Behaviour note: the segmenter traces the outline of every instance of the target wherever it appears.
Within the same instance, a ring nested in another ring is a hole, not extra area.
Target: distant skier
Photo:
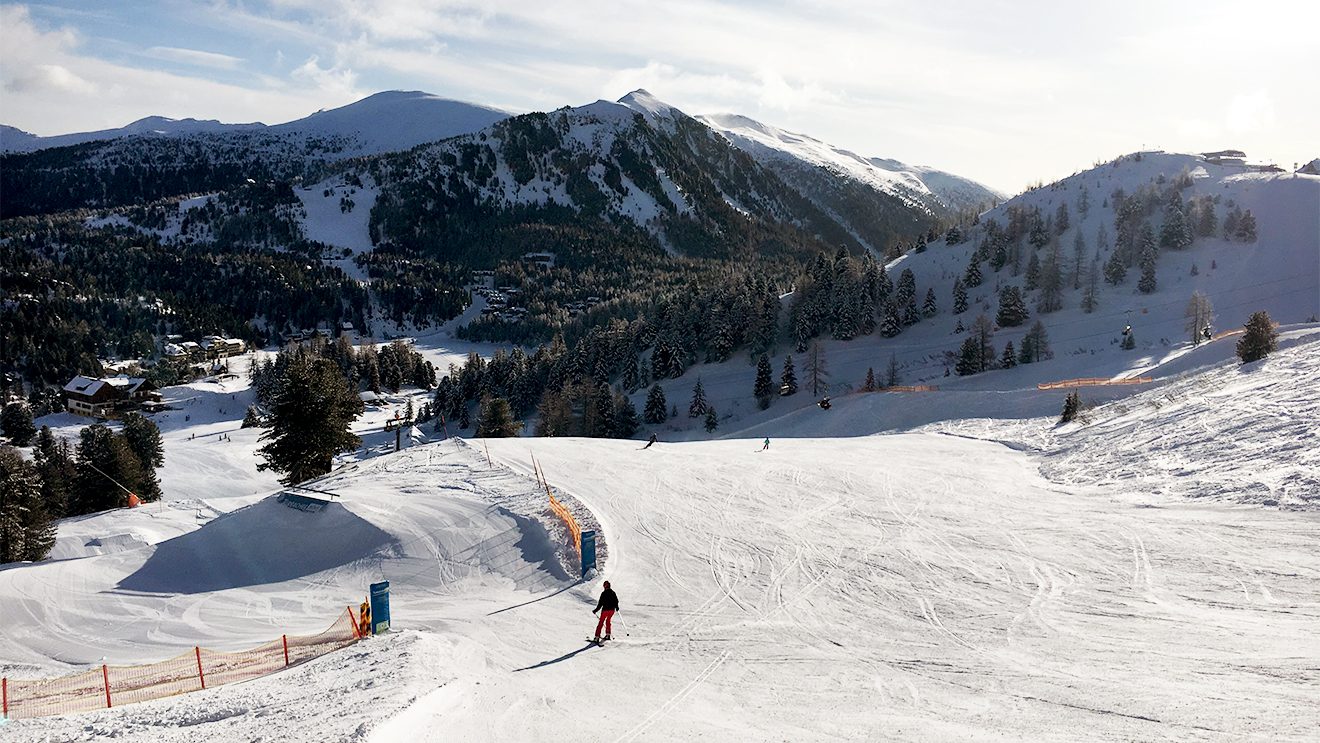
[[[610,582],[605,580],[603,589],[593,614],[600,613],[593,641],[598,643],[602,640],[601,633],[602,625],[605,630],[604,640],[611,640],[611,623],[612,617],[619,608],[617,596],[610,587]]]
[[[641,448],[646,449],[651,447],[657,440],[657,435],[653,433],[649,437],[647,444]]]
[[[1212,340],[1212,333],[1211,326],[1207,324],[1203,329],[1202,333],[1205,340]]]
[[[824,410],[829,410],[831,407],[831,405],[829,397],[826,397],[818,402],[819,407]]]
[[[770,440],[767,436],[764,440],[763,447],[761,451],[768,450],[768,449],[770,445]]]
[[[1132,332],[1132,329],[1130,325],[1125,325],[1122,335],[1125,337],[1129,336]]]

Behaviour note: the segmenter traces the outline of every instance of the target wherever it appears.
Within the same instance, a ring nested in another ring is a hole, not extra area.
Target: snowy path
[[[1131,739],[1304,740],[1320,718],[1320,550],[1320,520],[1310,513],[1224,507],[1139,508],[1096,491],[1067,491],[1041,480],[1030,457],[995,444],[933,434],[774,441],[770,453],[745,440],[659,445],[642,452],[636,442],[560,439],[490,441],[491,455],[514,470],[488,467],[478,451],[441,442],[352,466],[321,486],[342,495],[343,508],[314,530],[302,514],[265,501],[216,520],[176,543],[0,572],[0,600],[7,628],[0,657],[41,666],[56,658],[91,663],[108,638],[112,660],[154,660],[192,642],[244,646],[291,622],[308,622],[380,576],[392,580],[396,634],[265,679],[108,712],[11,723],[5,733],[14,740],[119,738],[146,741],[252,740],[538,740]],[[545,510],[529,473],[531,449],[553,484],[593,511],[606,538],[605,577],[613,581],[623,604],[613,646],[586,647],[596,584],[576,585],[553,567],[544,533],[527,517]],[[224,562],[224,550],[249,557],[211,575],[200,567]],[[199,593],[181,574],[220,582]]]

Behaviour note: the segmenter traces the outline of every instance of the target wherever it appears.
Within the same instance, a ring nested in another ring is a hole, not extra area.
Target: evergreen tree
[[[785,358],[781,375],[781,382],[779,392],[781,396],[789,396],[795,394],[798,390],[798,385],[794,367],[793,357],[790,353]]]
[[[264,460],[257,469],[284,473],[281,482],[287,485],[297,484],[330,472],[334,455],[356,448],[362,441],[350,431],[350,424],[363,412],[363,404],[331,360],[318,358],[294,360],[288,366],[280,395],[271,408],[270,425],[258,438],[267,444],[257,450]]]
[[[1017,359],[1015,350],[1011,340],[1006,343],[1000,361],[1000,366],[1005,369],[1014,368],[1017,364]]]
[[[1191,231],[1188,226],[1181,196],[1177,190],[1173,189],[1166,204],[1164,223],[1161,230],[1159,242],[1160,247],[1177,250],[1184,249],[1191,245],[1192,239]]]
[[[863,392],[874,392],[877,390],[875,377],[873,368],[868,367],[866,377],[862,389]]]
[[[620,382],[625,390],[630,393],[634,392],[641,387],[641,373],[639,355],[631,351],[628,356]]]
[[[466,402],[463,402],[460,406],[457,420],[460,430],[467,430],[471,424],[470,409]]]
[[[32,411],[27,402],[21,401],[16,401],[5,405],[0,415],[0,428],[16,447],[25,447],[30,445],[36,433]]]
[[[1272,320],[1266,311],[1259,311],[1252,314],[1245,326],[1245,333],[1239,340],[1236,347],[1237,355],[1244,364],[1265,358],[1271,353],[1277,350],[1277,333],[1274,329]]]
[[[758,403],[759,408],[763,410],[769,407],[773,393],[772,368],[767,356],[762,354],[758,360],[754,388],[754,396]]]
[[[1014,285],[1005,285],[1000,292],[998,312],[996,318],[996,323],[1002,327],[1012,327],[1020,325],[1029,317],[1029,313],[1022,298],[1019,288]]]
[[[1047,332],[1043,323],[1037,320],[1023,337],[1019,359],[1020,363],[1033,363],[1050,358],[1051,354]]]
[[[1054,227],[1056,235],[1062,235],[1066,232],[1070,225],[1070,219],[1068,207],[1066,201],[1060,203],[1055,215],[1054,223]]]
[[[508,401],[504,398],[488,395],[482,398],[476,435],[481,438],[501,438],[517,436],[522,428],[522,422],[515,421]]]
[[[82,429],[76,458],[77,478],[71,513],[80,514],[122,507],[127,501],[125,489],[136,494],[144,477],[140,461],[133,453],[122,436],[116,434],[103,424],[95,424]]]
[[[1041,265],[1037,254],[1033,253],[1028,263],[1024,276],[1023,288],[1028,291],[1035,290],[1039,285]]]
[[[953,313],[956,315],[961,314],[967,310],[968,304],[968,298],[966,289],[961,279],[955,279],[953,290]]]
[[[707,406],[704,421],[704,428],[707,433],[713,433],[718,427],[718,418],[716,410],[712,407]]]
[[[688,412],[689,417],[694,418],[698,418],[705,414],[706,409],[708,406],[701,378],[699,376],[694,386]]]
[[[967,287],[977,287],[982,283],[983,279],[979,265],[979,261],[976,255],[972,255],[962,280]]]
[[[825,355],[819,343],[813,343],[808,353],[806,365],[804,371],[807,376],[807,382],[810,386],[813,397],[819,397],[821,392],[828,389],[828,373]]]
[[[1104,274],[1106,282],[1116,286],[1120,284],[1124,281],[1126,274],[1126,268],[1123,263],[1118,252],[1116,250],[1105,263]]]
[[[1062,298],[1064,286],[1062,267],[1063,260],[1060,246],[1056,240],[1052,246],[1042,269],[1040,279],[1040,294],[1038,304],[1038,311],[1044,315],[1061,309],[1063,302]]]
[[[245,428],[261,427],[262,424],[260,416],[255,405],[249,405],[247,409],[243,420],[240,427]]]
[[[622,394],[616,394],[614,401],[614,422],[613,426],[615,435],[620,438],[630,438],[635,435],[639,427],[638,413],[630,398]]]
[[[1148,245],[1143,250],[1141,257],[1141,276],[1137,286],[1139,291],[1146,294],[1153,293],[1157,289],[1156,268],[1157,259],[1155,249],[1152,245]]]
[[[1072,422],[1080,412],[1081,406],[1080,396],[1078,391],[1074,389],[1067,394],[1064,404],[1060,421],[1062,423]]]
[[[1073,269],[1072,284],[1074,289],[1082,289],[1082,279],[1083,267],[1086,263],[1086,253],[1087,247],[1085,239],[1081,230],[1079,229],[1074,237],[1073,248]]]
[[[905,309],[903,315],[903,324],[906,326],[914,325],[920,322],[921,316],[914,302],[910,302]]]
[[[894,337],[901,333],[902,327],[902,322],[899,316],[897,305],[891,302],[886,304],[884,317],[880,325],[879,331],[883,337],[888,338]]]
[[[1218,222],[1214,209],[1214,201],[1208,198],[1200,199],[1199,206],[1199,210],[1196,225],[1196,235],[1200,237],[1213,237],[1215,233]]]
[[[933,288],[928,289],[922,309],[923,316],[928,318],[933,317],[938,313],[938,308],[935,295]]]
[[[1257,239],[1257,225],[1256,220],[1251,210],[1247,210],[1238,221],[1233,234],[1238,241],[1248,243],[1254,243]],[[1225,234],[1229,234],[1226,229]]]
[[[1225,240],[1235,239],[1238,229],[1238,224],[1242,216],[1241,208],[1233,207],[1226,215],[1222,232]]]
[[[144,468],[153,470],[164,465],[163,439],[155,422],[136,412],[130,412],[123,416],[123,434],[129,447],[138,458]]]
[[[1123,340],[1120,344],[1120,348],[1124,350],[1131,350],[1135,348],[1135,333],[1129,332],[1124,336]]]
[[[653,425],[664,423],[669,417],[668,406],[663,389],[657,382],[650,390],[644,408],[643,418],[646,422]]]
[[[901,274],[895,289],[895,301],[900,307],[915,302],[916,290],[915,275],[910,268],[905,268]]]
[[[1208,297],[1199,291],[1194,291],[1185,311],[1186,327],[1191,342],[1194,347],[1199,345],[1205,338],[1205,333],[1213,321],[1213,307]]]
[[[1097,308],[1098,303],[1099,266],[1098,261],[1092,260],[1090,269],[1088,275],[1087,285],[1082,295],[1081,307],[1085,313],[1092,313]]]
[[[0,564],[41,560],[48,554],[55,541],[55,523],[45,509],[37,470],[21,456],[15,447],[0,446]]]
[[[993,346],[991,342],[993,330],[990,320],[984,314],[976,319],[971,328],[968,336],[961,345],[955,368],[956,373],[960,376],[965,376],[980,373],[989,369],[995,357]]]
[[[34,462],[41,484],[42,498],[46,512],[53,518],[60,518],[69,513],[70,503],[76,480],[76,471],[71,447],[67,441],[54,435],[48,426],[43,426],[38,433],[34,453]]]

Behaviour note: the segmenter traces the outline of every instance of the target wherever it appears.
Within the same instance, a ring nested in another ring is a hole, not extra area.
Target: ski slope
[[[102,555],[0,570],[0,666],[15,677],[58,672],[84,663],[154,661],[193,646],[241,649],[278,634],[319,629],[330,611],[361,596],[372,580],[392,581],[394,633],[270,677],[123,709],[7,724],[5,740],[201,741],[206,740],[836,740],[1308,740],[1320,719],[1320,520],[1314,510],[1249,507],[1202,499],[1193,491],[1146,492],[1152,481],[1176,482],[1159,448],[1129,463],[1133,478],[1072,480],[1066,462],[1126,438],[1149,443],[1159,431],[1212,466],[1188,480],[1208,489],[1230,486],[1269,445],[1277,450],[1257,468],[1306,472],[1305,431],[1318,429],[1311,383],[1320,369],[1316,339],[1308,338],[1255,365],[1213,364],[1161,389],[1130,395],[1121,427],[1098,407],[1087,425],[1052,429],[1054,413],[1013,419],[952,419],[940,430],[865,436],[859,407],[847,437],[814,437],[807,419],[787,417],[765,453],[755,438],[661,443],[570,439],[510,439],[471,443],[439,442],[348,464],[312,487],[337,494],[330,510],[311,516],[262,498],[170,540]],[[580,584],[531,472],[532,453],[581,520],[603,533],[601,573]],[[611,579],[622,603],[614,645],[587,647],[600,580]],[[1173,411],[1141,399],[1187,389],[1217,390],[1220,394],[1184,395]],[[1263,426],[1243,427],[1246,402],[1270,411]],[[848,401],[816,420],[847,412]]]

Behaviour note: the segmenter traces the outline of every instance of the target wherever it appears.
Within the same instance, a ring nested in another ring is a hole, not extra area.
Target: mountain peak
[[[618,99],[618,103],[634,110],[653,121],[660,119],[673,119],[675,113],[683,113],[674,107],[662,101],[645,89],[639,88]]]

